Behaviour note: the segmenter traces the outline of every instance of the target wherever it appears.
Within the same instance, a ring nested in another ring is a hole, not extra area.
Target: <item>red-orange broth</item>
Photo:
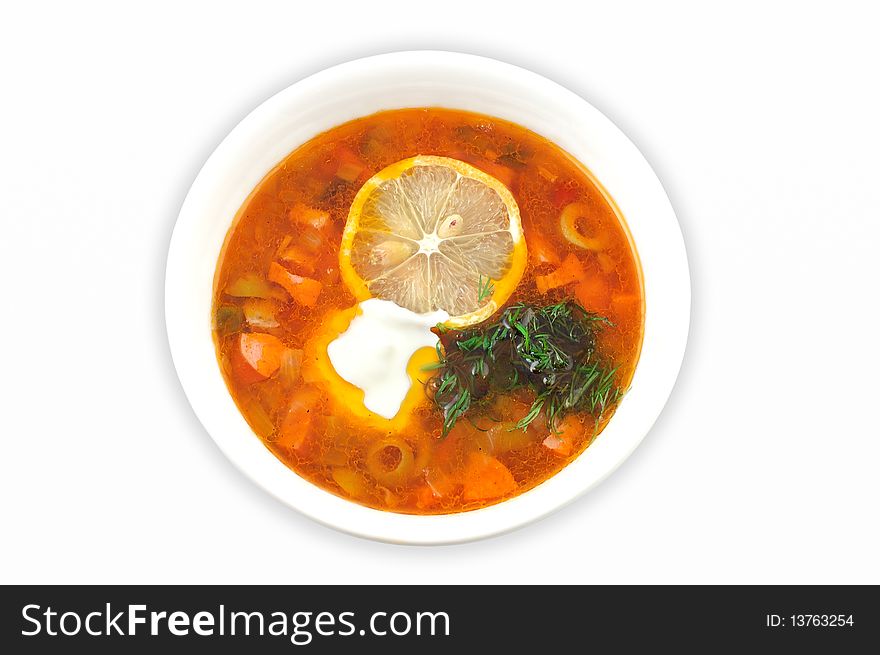
[[[554,144],[518,125],[492,117],[448,109],[424,108],[386,111],[351,121],[325,132],[293,151],[260,182],[237,214],[218,261],[213,299],[214,333],[218,359],[230,393],[251,427],[271,452],[300,476],[335,494],[378,509],[414,514],[440,514],[471,510],[507,499],[540,484],[582,453],[611,418],[611,410],[598,421],[586,412],[566,419],[567,447],[552,449],[551,429],[537,420],[524,430],[511,428],[528,410],[534,397],[524,390],[485,399],[484,404],[501,421],[458,420],[448,436],[441,436],[442,414],[428,399],[414,408],[403,430],[382,429],[367,422],[334,397],[333,387],[309,366],[310,346],[330,315],[352,307],[356,301],[339,277],[338,250],[342,230],[355,194],[364,182],[387,165],[417,155],[437,155],[463,160],[497,178],[512,191],[520,210],[530,260],[521,281],[508,303],[527,302],[543,305],[570,298],[614,323],[598,332],[596,354],[616,367],[616,385],[625,390],[632,378],[642,342],[644,305],[640,268],[631,239],[612,202],[585,168]],[[564,238],[560,228],[560,213],[573,207],[578,211],[577,230],[601,241],[601,249],[584,249]],[[540,294],[535,280],[573,264],[577,263],[575,280]],[[282,363],[275,370],[258,370],[242,361],[242,348],[263,349]],[[276,283],[278,267],[312,282],[295,295]]]

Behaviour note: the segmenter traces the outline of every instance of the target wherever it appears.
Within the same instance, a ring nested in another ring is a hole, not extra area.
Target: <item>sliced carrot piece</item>
[[[535,280],[538,291],[543,294],[550,290],[571,284],[584,278],[585,273],[581,261],[571,252],[562,262],[558,268],[551,272],[545,275],[536,276]]]
[[[285,268],[276,262],[272,262],[269,268],[269,272],[268,276],[269,280],[283,287],[293,299],[300,304],[307,307],[313,307],[316,303],[323,286],[320,282],[311,278],[301,276],[291,273]]]
[[[611,292],[607,285],[603,276],[596,275],[587,278],[580,282],[575,288],[575,297],[583,308],[590,310],[606,311],[610,306],[611,298]]]
[[[271,335],[262,333],[244,333],[239,335],[238,341],[233,352],[232,361],[233,373],[242,383],[249,384],[267,379],[276,373],[280,366],[285,347],[279,339]]]
[[[463,500],[468,501],[494,499],[514,491],[517,486],[515,479],[508,469],[496,458],[480,453],[471,453],[464,471],[464,479]]]

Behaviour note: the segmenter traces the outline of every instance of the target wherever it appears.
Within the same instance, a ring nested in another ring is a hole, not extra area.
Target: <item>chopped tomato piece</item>
[[[234,374],[242,383],[249,384],[269,378],[276,373],[280,366],[285,347],[279,339],[271,335],[262,333],[244,333],[239,336],[232,358],[232,365]]]
[[[579,259],[571,252],[562,262],[558,268],[548,274],[544,275],[535,276],[535,280],[538,291],[543,294],[550,290],[576,282],[584,278],[584,271],[583,266]]]
[[[464,479],[463,500],[469,501],[494,499],[512,492],[516,489],[517,484],[512,474],[498,459],[484,454],[475,452],[470,454],[464,473]]]
[[[283,287],[295,301],[304,306],[309,307],[313,307],[316,303],[323,286],[320,282],[311,278],[301,276],[291,273],[285,268],[275,262],[271,262],[269,270],[269,280]]]

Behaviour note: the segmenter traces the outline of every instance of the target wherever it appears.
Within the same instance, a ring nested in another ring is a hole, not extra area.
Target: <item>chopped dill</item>
[[[478,280],[478,303],[490,297],[494,292],[494,285],[490,277],[483,278],[481,273]]]
[[[527,387],[535,393],[535,399],[527,414],[518,420],[516,427],[524,429],[543,413],[550,428],[555,429],[559,419],[570,412],[579,411],[589,412],[598,419],[620,399],[621,393],[615,383],[616,368],[608,368],[594,358],[596,330],[612,323],[605,318],[589,312],[575,302],[570,300],[543,307],[520,303],[510,306],[500,313],[495,321],[462,331],[437,331],[440,338],[437,347],[439,361],[425,370],[438,370],[428,385],[434,402],[443,413],[443,435],[447,434],[459,419],[468,412],[472,404],[492,392],[505,393]]]

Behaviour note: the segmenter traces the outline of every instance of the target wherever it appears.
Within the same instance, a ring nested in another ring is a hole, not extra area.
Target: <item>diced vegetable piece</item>
[[[401,501],[401,496],[396,493],[385,487],[380,487],[380,490],[384,499],[386,505],[390,510],[400,505]]]
[[[352,182],[356,180],[365,167],[364,165],[351,162],[342,162],[337,170],[336,176],[348,182]]]
[[[291,209],[289,213],[290,220],[295,224],[304,225],[308,225],[316,229],[321,230],[328,224],[330,217],[329,213],[325,211],[309,207],[302,203],[296,203]]]
[[[537,443],[546,431],[546,419],[542,411],[525,429],[517,427],[517,423],[529,413],[532,405],[509,395],[501,394],[494,400],[493,412],[501,420],[490,425],[486,433],[491,441],[493,454],[500,454],[524,448],[533,443]]]
[[[310,384],[323,382],[326,379],[319,363],[319,358],[313,354],[309,355],[305,350],[301,370],[301,374],[303,381]]]
[[[352,497],[357,498],[367,495],[368,489],[365,481],[362,475],[349,468],[343,467],[337,467],[332,469],[332,476],[334,480],[345,493]]]
[[[271,262],[269,270],[269,280],[283,287],[293,299],[300,304],[307,307],[312,307],[316,304],[323,285],[316,280],[291,273],[285,268],[275,262]]]
[[[315,254],[309,251],[303,246],[299,244],[292,244],[279,253],[279,258],[284,261],[293,264],[296,269],[308,274],[313,274],[315,270]]]
[[[276,255],[284,251],[291,243],[293,240],[293,236],[288,234],[284,236],[279,244],[278,248],[276,250]]]
[[[454,494],[459,485],[453,477],[445,472],[440,467],[433,467],[425,470],[425,478],[426,484],[430,489],[432,494],[437,498],[443,498]]]
[[[571,444],[558,435],[552,433],[550,436],[546,437],[542,443],[547,448],[556,454],[565,457],[571,454]]]
[[[322,232],[310,225],[303,225],[296,237],[297,244],[309,252],[317,254],[324,249],[325,240],[325,236]]]
[[[600,267],[604,273],[610,273],[615,270],[616,266],[614,259],[611,256],[604,252],[599,252],[597,255],[597,259],[599,263]]]
[[[577,285],[574,290],[575,296],[581,306],[590,311],[604,311],[608,309],[610,305],[610,290],[606,283],[604,276],[595,275],[586,278]]]
[[[432,461],[434,465],[451,471],[460,459],[463,451],[476,441],[479,432],[468,420],[458,420],[453,426],[445,437],[436,445]]]
[[[296,383],[300,379],[303,357],[303,350],[297,349],[286,349],[282,355],[281,364],[278,375],[281,380],[289,385]]]
[[[242,383],[249,384],[267,379],[276,373],[280,367],[282,355],[285,349],[284,344],[277,338],[269,334],[257,333],[240,334],[237,345],[233,352],[232,365],[234,374]]]
[[[492,441],[494,454],[498,454],[521,449],[536,441],[534,431],[531,427],[540,421],[537,419],[524,430],[516,427],[517,420],[506,421],[497,424],[488,430],[488,434]],[[528,411],[528,406],[525,411],[517,417],[520,418]]]
[[[214,319],[214,329],[221,336],[228,336],[240,331],[244,320],[244,316],[241,308],[235,305],[222,305],[217,308]]]
[[[543,445],[558,455],[566,457],[571,454],[575,441],[583,434],[584,428],[583,423],[574,415],[568,415],[557,424],[556,430],[552,433],[543,441]]]
[[[335,259],[332,261],[326,261],[319,265],[316,271],[315,276],[318,281],[325,285],[331,285],[336,283],[339,278],[339,269]]]
[[[333,447],[323,452],[320,458],[323,464],[333,466],[344,466],[348,463],[349,459],[348,453],[343,449],[339,447]]]
[[[336,173],[337,177],[348,182],[354,182],[366,168],[366,164],[353,152],[344,146],[337,149],[336,156],[339,163]]]
[[[535,280],[538,291],[543,294],[552,289],[568,285],[580,280],[584,277],[584,270],[580,261],[574,254],[570,253],[562,262],[558,268],[551,272],[545,275],[535,276]]]
[[[249,424],[256,434],[262,438],[268,440],[271,438],[275,430],[274,424],[265,409],[260,402],[255,399],[251,399],[244,405],[244,414]]]
[[[243,275],[225,288],[224,293],[230,296],[237,297],[252,297],[268,299],[273,297],[272,289],[268,281],[261,276],[255,273],[248,273]]]
[[[321,398],[320,392],[314,387],[306,386],[298,388],[294,391],[289,402],[288,411],[281,425],[277,441],[279,445],[295,449],[301,448],[308,437],[316,407]]]
[[[480,453],[470,453],[464,472],[463,500],[468,501],[487,500],[497,498],[512,492],[517,488],[516,481],[508,469],[496,458]]]
[[[596,236],[588,236],[583,233],[579,224],[579,220],[589,215],[590,211],[589,206],[583,203],[569,203],[562,211],[560,215],[560,226],[563,236],[572,244],[588,250],[598,251],[604,248],[604,240]]]
[[[549,243],[545,238],[538,233],[530,230],[525,233],[526,242],[529,256],[536,265],[547,264],[558,265],[561,260],[558,253]]]
[[[244,316],[248,324],[252,327],[262,329],[270,329],[278,327],[280,325],[276,318],[277,304],[272,300],[257,298],[249,298],[244,301],[243,308]]]

